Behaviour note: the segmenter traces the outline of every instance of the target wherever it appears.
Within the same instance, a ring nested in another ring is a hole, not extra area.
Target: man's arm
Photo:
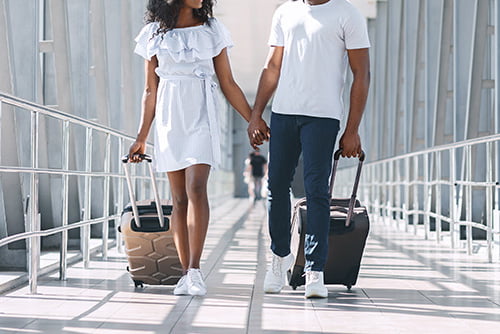
[[[261,75],[253,110],[247,131],[250,142],[253,148],[255,149],[265,141],[269,139],[270,134],[269,129],[262,118],[262,115],[266,106],[276,89],[280,75],[284,47],[271,47],[269,55]]]
[[[342,155],[344,157],[357,157],[361,152],[362,148],[358,130],[366,104],[370,81],[370,68],[369,51],[367,47],[362,49],[358,49],[348,50],[349,63],[353,74],[353,82],[351,87],[350,102],[350,108],[346,128],[340,140],[339,146],[343,150]]]

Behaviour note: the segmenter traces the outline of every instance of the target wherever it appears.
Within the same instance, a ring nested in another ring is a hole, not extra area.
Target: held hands
[[[140,155],[145,153],[146,145],[146,143],[141,141],[136,140],[130,147],[128,157],[129,155],[129,162],[136,163],[142,162],[142,158],[140,156]]]
[[[258,150],[258,146],[263,144],[264,141],[268,141],[270,137],[270,130],[265,121],[259,116],[253,116],[252,114],[247,130],[248,137],[251,145],[253,149]]]
[[[346,158],[356,157],[360,157],[362,150],[361,141],[358,132],[352,133],[348,133],[346,130],[342,136],[339,143],[339,146],[342,150],[342,157],[348,157]]]

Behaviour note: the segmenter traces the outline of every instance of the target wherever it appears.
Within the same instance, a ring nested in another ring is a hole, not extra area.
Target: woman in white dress
[[[167,172],[173,200],[172,228],[176,245],[184,273],[174,289],[174,295],[206,295],[206,288],[200,268],[200,261],[209,223],[209,205],[207,195],[207,183],[211,167],[217,167],[220,161],[220,144],[217,111],[216,85],[212,78],[215,73],[223,93],[232,106],[248,121],[252,110],[232,75],[227,50],[232,44],[229,32],[218,20],[212,17],[213,0],[150,0],[147,7],[147,24],[137,36],[135,52],[145,58],[145,88],[143,99],[141,123],[136,140],[129,149],[130,162],[140,162],[139,155],[144,153],[148,134],[155,118],[154,143],[154,163],[157,172]]]

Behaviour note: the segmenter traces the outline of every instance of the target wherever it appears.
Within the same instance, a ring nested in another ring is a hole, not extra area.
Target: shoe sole
[[[264,293],[269,294],[278,294],[282,291],[281,290],[277,291],[273,290],[264,290]]]
[[[325,296],[325,294],[317,293],[305,294],[305,296],[303,296],[307,299],[312,299],[327,298],[328,296],[328,291]]]

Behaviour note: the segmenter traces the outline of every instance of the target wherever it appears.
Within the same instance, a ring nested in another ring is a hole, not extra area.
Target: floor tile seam
[[[471,279],[465,276],[456,270],[451,266],[441,264],[437,264],[438,260],[431,259],[417,253],[417,251],[412,249],[406,249],[404,245],[399,244],[380,234],[374,233],[372,237],[381,242],[385,247],[402,253],[426,267],[428,267],[446,277],[448,282],[454,282],[462,284],[475,291],[476,295],[485,296],[493,305],[500,306],[498,302],[494,301],[488,294],[489,288],[480,283],[471,283]]]
[[[249,214],[249,209],[247,209],[239,218],[236,222],[233,223],[231,228],[226,231],[223,235],[219,237],[219,244],[225,240],[232,240],[232,238],[243,225]],[[211,273],[213,269],[220,260],[230,246],[227,242],[224,247],[220,249],[219,254],[213,261],[213,263],[208,271],[206,271],[205,277],[208,277]],[[215,246],[212,252],[213,252],[218,248]],[[206,258],[212,258],[210,255]]]
[[[229,243],[223,241],[229,241],[241,227],[243,225],[249,214],[250,208],[247,208],[239,218],[239,219],[232,224],[232,227],[227,230],[223,235],[218,237],[218,242],[213,248],[210,254],[208,254],[206,258],[212,259],[209,270],[204,270],[205,275],[205,280],[208,280],[211,276],[213,272],[214,268],[216,268],[221,259],[226,252],[229,246]],[[168,333],[173,333],[186,312],[188,308],[196,297],[191,295],[188,302],[185,307],[181,310],[177,319],[172,325]],[[218,248],[217,246],[220,242],[224,243],[224,247]],[[233,208],[241,205],[241,201],[236,201],[236,204]],[[214,259],[213,255],[214,251],[218,253]],[[200,306],[202,305],[198,305],[198,310]]]
[[[252,291],[251,300],[247,313],[247,320],[246,333],[248,334],[257,332],[252,326],[256,323],[261,323],[254,320],[254,314],[260,310],[260,314],[259,319],[263,318],[262,317],[262,307],[256,307],[259,305],[255,305],[257,300],[263,301],[262,295],[258,293],[256,289],[262,288],[261,286],[257,286],[257,282],[261,283],[263,280],[263,273],[267,264],[266,257],[265,243],[263,230],[266,219],[266,214],[263,214],[259,226],[258,230],[257,255],[257,267]],[[258,267],[260,263],[264,265],[264,269]],[[259,298],[255,297],[259,296]]]
[[[230,239],[230,242],[226,244],[225,250],[221,253],[221,257],[216,261],[211,271],[225,267],[225,264],[221,262],[228,262],[226,261],[220,261],[227,255],[234,255],[242,252],[243,251],[233,248],[240,247],[239,245],[234,245],[234,242],[238,242],[240,240],[245,240],[248,238],[245,236],[239,236],[239,234],[244,233],[250,233],[250,231],[252,235],[256,234],[251,229],[256,229],[253,226],[254,221],[249,219],[249,215],[248,215],[241,226],[235,231],[233,235]],[[235,271],[238,271],[238,274],[246,274],[246,271],[249,271],[251,269],[241,269],[239,268]],[[245,247],[250,247],[254,252],[258,247],[258,243],[253,245],[248,245]],[[255,268],[251,272],[256,272],[258,264],[256,260]],[[250,230],[247,225],[251,224],[250,225]],[[250,210],[249,214],[252,212]]]
[[[233,200],[226,202],[223,204],[219,205],[216,209],[212,208],[211,208],[214,218],[224,217],[225,216],[235,208],[241,205],[241,201],[237,200]],[[224,213],[217,213],[216,210],[220,210]],[[228,207],[230,208],[226,208],[226,206]]]
[[[457,311],[449,310],[445,312],[449,318],[459,322],[468,327],[470,327],[471,326],[467,325],[467,322],[451,313],[455,312]],[[442,310],[442,305],[440,305],[432,300],[432,298],[427,296],[421,291],[419,290],[418,292],[426,299],[434,305],[438,307]],[[459,306],[454,306],[457,307],[461,307]]]
[[[190,300],[187,302],[182,310],[181,309],[179,315],[177,318],[173,323],[170,328],[168,332],[169,334],[173,332],[180,321],[187,310],[189,306],[193,301],[195,297],[196,296],[192,296],[188,299]]]
[[[98,303],[89,309],[73,319],[73,321],[83,321],[82,318],[89,315],[93,312],[98,310],[101,306],[105,305],[109,302],[111,302],[111,300],[116,294],[121,292],[118,290],[113,290],[113,291],[109,293]],[[122,305],[121,307],[114,309],[114,310],[111,314],[110,313],[106,319],[110,319],[122,309],[126,306]],[[96,328],[99,328],[107,322],[101,320],[101,324]],[[131,302],[127,300],[125,304],[129,304]]]
[[[255,219],[255,206],[252,206],[249,211],[247,217],[242,225],[234,235],[233,240],[238,240],[238,238],[246,238],[237,235],[242,232],[246,232],[247,233],[254,230],[256,231],[258,236],[260,234],[262,229],[260,223],[258,228],[256,228],[255,225],[256,220],[260,222],[264,221],[265,215],[259,213],[258,219]],[[252,284],[249,299],[247,306],[247,315],[245,325],[245,333],[248,333],[249,329],[250,315],[252,311],[253,299],[255,295],[255,284]],[[254,271],[255,279],[257,276],[258,269],[259,264],[257,255],[257,259],[253,273]],[[260,248],[259,246],[259,242],[252,246],[257,254],[258,253]],[[229,253],[234,246],[230,245],[225,253]],[[241,251],[235,250],[236,253]],[[250,227],[246,226],[250,224]]]
[[[29,281],[28,272],[24,272],[23,274],[5,283],[6,286],[9,282],[16,281],[20,283],[14,283],[14,286],[8,289],[2,290],[0,287],[0,297],[4,296],[10,292],[18,290],[23,288]],[[39,268],[39,272],[38,281],[39,282],[44,278],[51,275],[59,270],[59,263],[51,261],[51,263],[45,267]],[[82,262],[82,256],[80,252],[70,252],[71,256],[67,257],[67,266],[68,268]],[[102,254],[101,245],[98,245],[93,247],[90,251],[90,255],[91,257],[97,254]],[[116,246],[116,240],[111,240],[108,244],[109,250]]]
[[[31,319],[28,323],[21,327],[20,329],[24,329],[28,327],[30,325],[37,321],[39,319]]]
[[[362,292],[372,305],[376,308],[380,315],[385,316],[383,311],[379,308],[378,304],[370,297],[364,288],[361,288],[361,290]]]

